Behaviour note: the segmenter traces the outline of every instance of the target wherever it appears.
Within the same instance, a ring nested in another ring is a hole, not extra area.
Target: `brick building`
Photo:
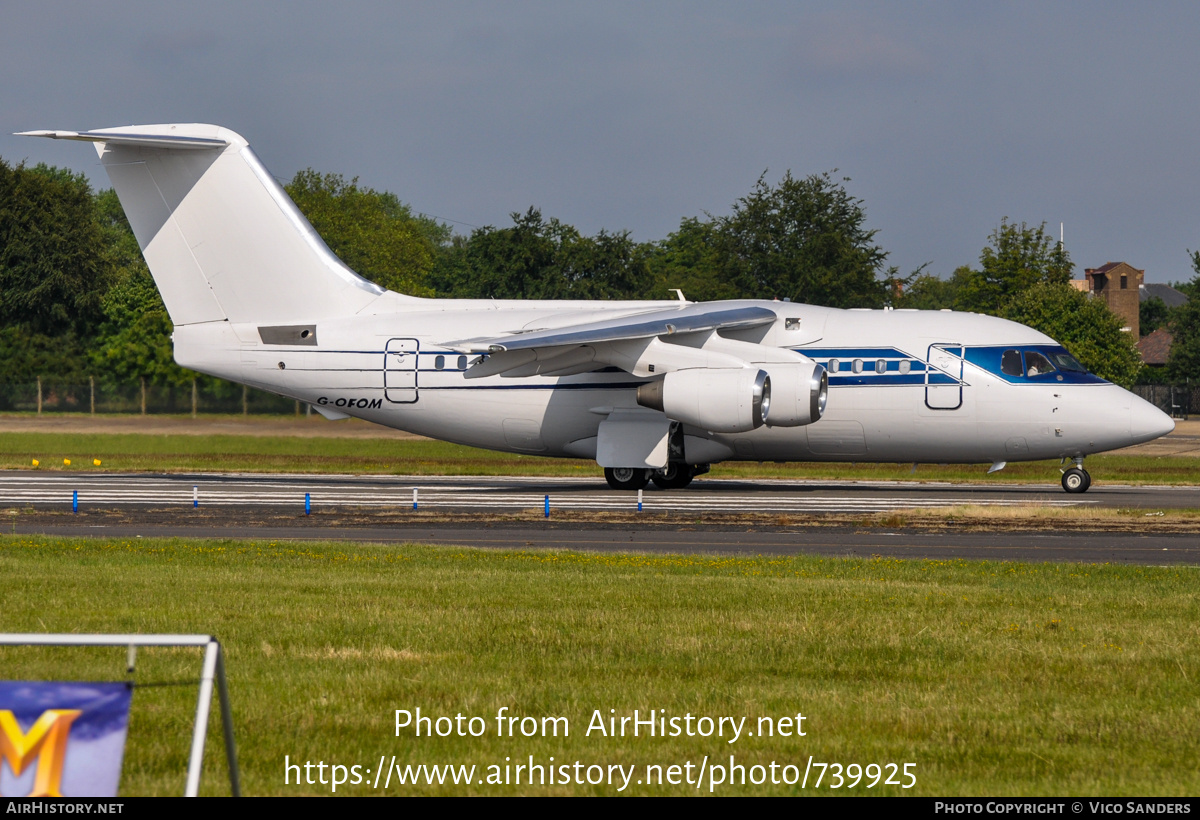
[[[1139,321],[1140,293],[1145,271],[1135,268],[1124,262],[1110,262],[1098,268],[1085,269],[1086,289],[1095,296],[1104,299],[1110,310],[1123,320],[1123,330],[1133,334],[1136,339],[1139,335]]]

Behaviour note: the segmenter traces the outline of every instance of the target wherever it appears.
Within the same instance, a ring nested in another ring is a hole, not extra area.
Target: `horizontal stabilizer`
[[[230,143],[225,139],[163,134],[147,134],[123,133],[118,129],[107,129],[82,132],[45,130],[19,132],[14,135],[93,142],[100,142],[115,145],[124,145],[179,149],[218,149],[224,147]]]

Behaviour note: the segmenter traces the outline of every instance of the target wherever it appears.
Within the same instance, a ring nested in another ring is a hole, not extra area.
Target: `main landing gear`
[[[611,488],[617,490],[640,490],[648,484],[654,471],[649,469],[633,468],[604,468],[605,479]]]
[[[1073,494],[1086,492],[1092,483],[1089,473],[1082,467],[1083,457],[1073,459],[1075,466],[1064,471],[1061,480],[1062,486],[1065,491]]]
[[[687,487],[695,476],[708,472],[709,464],[693,465],[671,461],[665,468],[658,470],[639,468],[604,468],[605,480],[613,490],[641,490],[651,481],[660,489],[681,489]]]
[[[670,463],[663,470],[655,471],[651,477],[652,482],[661,489],[681,489],[687,487],[692,481],[694,474],[692,466],[680,463]]]

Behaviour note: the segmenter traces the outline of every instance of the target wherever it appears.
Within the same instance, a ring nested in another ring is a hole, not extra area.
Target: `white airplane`
[[[172,319],[175,360],[184,367],[309,403],[329,419],[356,417],[442,440],[507,452],[596,460],[615,489],[683,487],[714,463],[728,460],[941,463],[991,463],[990,473],[1016,461],[1057,458],[1074,462],[1061,476],[1066,492],[1085,492],[1090,484],[1084,456],[1152,440],[1173,430],[1174,422],[1150,403],[1088,372],[1056,341],[1035,330],[1000,318],[946,311],[844,310],[765,300],[605,302],[419,298],[383,290],[340,263],[239,134],[212,124],[163,124],[86,131],[32,131],[25,135],[94,142]]]

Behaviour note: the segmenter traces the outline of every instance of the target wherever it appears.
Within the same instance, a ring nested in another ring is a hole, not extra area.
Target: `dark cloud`
[[[902,77],[926,77],[934,66],[931,57],[920,44],[905,36],[909,32],[899,32],[877,16],[853,11],[839,14],[825,13],[805,25],[797,27],[789,55],[793,70],[801,77],[833,81],[848,79],[864,82],[894,83]]]
[[[143,34],[133,51],[138,67],[151,71],[175,70],[192,66],[202,71],[205,67],[205,61],[215,58],[219,40],[218,34],[213,30],[175,29]]]

